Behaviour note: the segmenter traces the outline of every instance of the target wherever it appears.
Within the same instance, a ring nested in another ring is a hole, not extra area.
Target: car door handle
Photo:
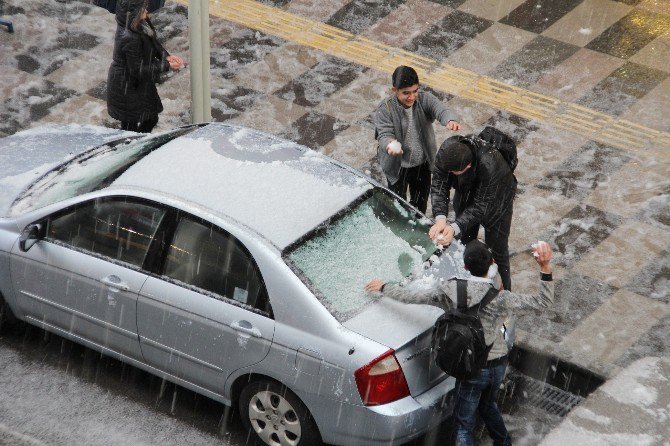
[[[231,328],[236,331],[237,331],[256,337],[261,337],[260,331],[254,327],[251,323],[245,320],[238,320],[240,321],[235,321],[231,323]]]
[[[114,289],[122,291],[129,291],[129,286],[124,282],[116,275],[111,275],[100,279],[100,282]]]

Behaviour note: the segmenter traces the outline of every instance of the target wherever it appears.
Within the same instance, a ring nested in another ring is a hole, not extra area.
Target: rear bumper
[[[332,405],[328,405],[331,410],[322,417],[317,413],[313,414],[319,425],[323,439],[327,443],[339,445],[373,446],[377,445],[392,446],[400,445],[420,436],[438,425],[451,415],[453,407],[453,391],[455,384],[455,378],[449,377],[418,397],[407,397],[392,403],[384,405],[367,407],[342,403],[337,417],[332,417]],[[325,407],[318,403],[312,407]]]

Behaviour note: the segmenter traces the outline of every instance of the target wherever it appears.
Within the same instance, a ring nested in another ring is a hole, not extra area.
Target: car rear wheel
[[[268,380],[260,380],[248,384],[241,393],[239,401],[239,410],[244,426],[263,444],[271,446],[309,446],[322,444],[318,429],[309,411],[296,395],[284,386],[276,382]]]

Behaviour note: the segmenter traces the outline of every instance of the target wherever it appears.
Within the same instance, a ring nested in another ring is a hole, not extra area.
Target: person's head
[[[490,266],[493,262],[492,254],[487,245],[476,239],[467,243],[463,256],[465,268],[474,276],[481,277],[486,277]]]
[[[148,0],[121,0],[117,5],[116,18],[117,22],[122,26],[129,28],[135,31],[139,30],[142,20],[146,19],[148,12]]]
[[[392,75],[392,90],[400,103],[403,107],[408,108],[412,107],[417,98],[419,86],[419,80],[418,75],[414,69],[408,66],[398,66],[394,71]]]
[[[459,175],[468,170],[472,165],[473,157],[470,147],[463,143],[459,142],[451,142],[445,141],[442,144],[436,156],[435,164],[437,168],[444,172],[448,172]]]

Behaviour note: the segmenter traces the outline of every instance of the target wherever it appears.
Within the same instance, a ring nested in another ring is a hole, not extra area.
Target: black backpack
[[[481,140],[489,144],[498,150],[509,166],[513,173],[518,163],[516,144],[513,139],[501,131],[491,126],[486,126],[476,137],[474,134],[465,136],[455,135],[446,139],[444,144],[448,144],[456,142],[464,143],[470,148],[474,155],[475,146],[481,145]]]
[[[498,295],[499,291],[492,287],[477,305],[467,308],[467,280],[457,279],[457,308],[452,309],[438,318],[435,324],[432,339],[432,347],[436,364],[446,373],[458,379],[468,379],[474,377],[486,363],[489,351],[493,344],[487,346],[485,342],[484,331],[478,314],[479,310],[489,303]]]
[[[516,144],[513,139],[501,131],[491,126],[486,126],[478,136],[483,140],[494,146],[502,155],[509,165],[512,172],[514,171],[518,163]]]

